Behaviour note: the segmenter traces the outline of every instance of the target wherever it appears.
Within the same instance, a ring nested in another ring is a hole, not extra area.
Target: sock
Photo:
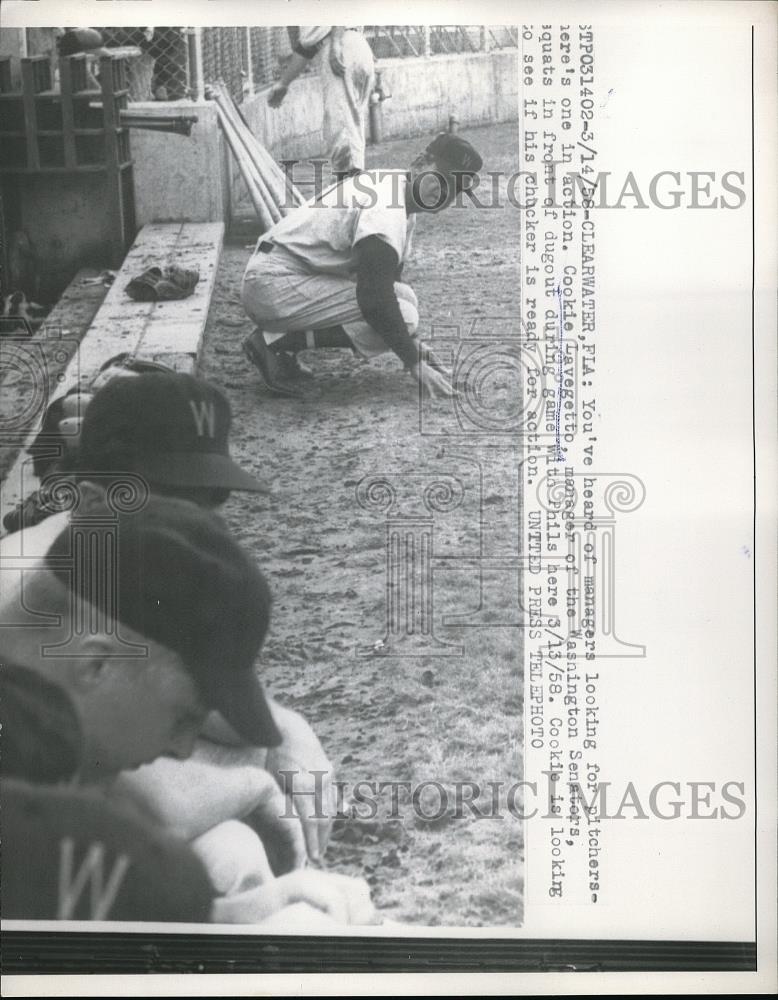
[[[303,350],[313,348],[329,348],[352,347],[351,342],[341,325],[329,328],[307,332],[303,331],[288,333],[268,346],[275,352],[289,352],[296,353]]]
[[[307,348],[306,335],[304,331],[285,334],[267,346],[275,353],[286,352],[296,353]]]

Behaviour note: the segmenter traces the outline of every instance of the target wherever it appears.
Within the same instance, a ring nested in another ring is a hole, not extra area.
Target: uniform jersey
[[[3,778],[0,793],[0,836],[2,840],[2,877],[0,881],[0,911],[4,919],[46,919],[208,922],[215,892],[202,864],[188,845],[146,821],[135,807],[110,801],[101,790],[75,788],[74,779],[80,760],[80,733],[77,716],[64,692],[31,671],[4,660],[0,675],[1,712],[0,757]]]
[[[0,883],[0,910],[4,919],[35,920],[39,919],[208,922],[215,893],[204,867],[187,844],[146,823],[133,811],[107,802],[99,792],[76,790],[5,779],[2,784],[0,819],[2,835],[2,879]]]
[[[25,608],[22,596],[25,573],[30,573],[41,566],[48,550],[59,535],[67,526],[70,516],[69,512],[60,511],[35,524],[5,536],[0,541],[0,626],[41,625],[40,609]]]
[[[406,213],[407,174],[403,171],[382,169],[364,172],[348,179],[326,192],[321,198],[296,209],[265,233],[260,242],[270,242],[290,252],[312,272],[353,279],[355,267],[354,245],[369,236],[376,236],[393,248],[402,265],[410,253],[415,225],[415,215]]]

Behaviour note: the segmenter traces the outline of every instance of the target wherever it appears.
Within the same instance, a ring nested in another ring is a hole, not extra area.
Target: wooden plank
[[[80,355],[80,380],[87,381],[108,357],[126,351],[144,357],[165,352],[198,354],[223,241],[224,223],[197,223],[149,224],[143,228],[129,252],[113,286],[82,344]],[[152,266],[175,264],[184,267],[198,266],[201,277],[192,295],[184,300],[160,303],[141,303],[130,300],[124,288],[130,280]],[[175,336],[175,326],[181,326],[185,332],[179,337]],[[154,333],[155,326],[160,326],[159,334]],[[73,384],[67,373],[66,383]]]
[[[164,353],[189,354],[196,360],[199,355],[217,272],[223,239],[224,223],[209,224],[183,224],[176,249],[175,263],[184,268],[195,268],[199,271],[200,279],[192,295],[184,300],[156,304],[144,331],[138,350],[140,356],[150,356]]]
[[[71,62],[69,58],[60,58],[59,63],[61,98],[62,127],[64,139],[64,163],[66,169],[72,169],[77,165],[74,114],[72,98],[72,81]]]
[[[35,172],[40,165],[37,131],[37,115],[34,89],[33,66],[28,60],[22,60],[21,65],[23,85],[23,97],[26,137],[27,155],[27,168]]]
[[[102,286],[80,286],[81,271],[46,321],[52,331],[58,324],[75,337],[78,332],[71,318],[63,319],[76,302],[87,301],[93,296],[101,297],[79,334],[80,345],[58,383],[58,388],[51,398],[65,393],[76,384],[88,384],[106,360],[122,352],[168,364],[178,371],[192,373],[196,370],[224,237],[224,223],[199,223],[147,224],[138,235],[111,287],[105,295]],[[159,303],[136,302],[128,297],[124,288],[130,280],[152,266],[163,267],[170,264],[199,268],[200,279],[192,295],[182,300]],[[38,485],[31,476],[29,459],[22,453],[11,468],[3,484],[0,496],[0,516]],[[34,438],[39,425],[30,431],[27,444]]]

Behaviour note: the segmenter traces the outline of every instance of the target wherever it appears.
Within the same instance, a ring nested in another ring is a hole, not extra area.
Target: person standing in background
[[[280,107],[291,84],[313,60],[321,82],[324,113],[323,128],[333,174],[341,176],[361,172],[365,163],[365,118],[375,73],[372,50],[361,31],[353,28],[325,26],[304,26],[290,31],[293,50],[279,80],[268,93],[268,104],[273,108]]]

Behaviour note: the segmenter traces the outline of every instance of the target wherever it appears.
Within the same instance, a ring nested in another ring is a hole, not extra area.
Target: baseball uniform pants
[[[270,253],[256,252],[250,261],[244,276],[241,295],[244,307],[256,325],[266,333],[268,343],[285,333],[312,331],[338,326],[343,328],[358,353],[367,359],[389,351],[382,337],[365,321],[358,304],[356,282],[344,277],[311,271],[303,262],[277,245]],[[403,282],[395,282],[394,288],[403,318],[410,334],[416,334],[419,322],[417,298],[411,287]]]

